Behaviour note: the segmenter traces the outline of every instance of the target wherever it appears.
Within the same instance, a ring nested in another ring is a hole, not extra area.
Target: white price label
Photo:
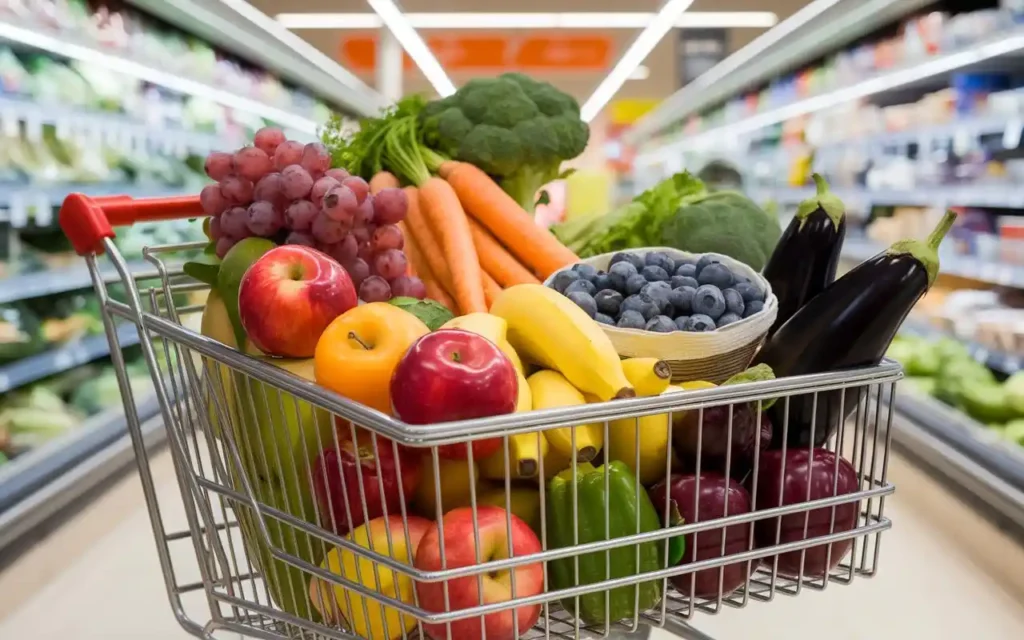
[[[1007,124],[1002,137],[1002,144],[1005,149],[1015,149],[1020,145],[1022,134],[1024,131],[1024,125],[1019,118],[1012,118]]]
[[[35,199],[35,219],[36,225],[42,227],[51,225],[53,221],[53,204],[48,195],[44,193],[39,193]]]
[[[55,124],[55,133],[57,138],[61,140],[65,140],[71,137],[73,128],[70,121],[66,118],[61,117],[56,119]]]
[[[958,129],[953,136],[953,152],[958,155],[962,155],[969,151],[972,141],[972,137],[966,129]]]
[[[43,136],[43,124],[37,113],[31,112],[26,114],[25,125],[26,138],[32,142],[37,142],[42,140]]]
[[[19,120],[16,113],[11,110],[5,110],[0,113],[0,129],[2,127],[3,135],[7,137],[17,137],[19,134]]]
[[[15,192],[10,196],[9,203],[10,218],[13,228],[21,228],[27,226],[28,216],[28,212],[23,194],[19,192]]]

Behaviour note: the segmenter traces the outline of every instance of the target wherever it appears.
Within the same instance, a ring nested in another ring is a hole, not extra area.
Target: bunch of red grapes
[[[210,234],[216,245],[216,254],[222,258],[235,243],[249,236],[265,237],[281,244],[299,244],[316,248],[338,261],[349,273],[361,299],[367,302],[386,301],[396,296],[426,297],[424,285],[418,278],[408,275],[403,234],[397,224],[406,217],[408,202],[404,190],[389,188],[371,196],[367,182],[339,168],[331,168],[331,158],[326,146],[317,142],[306,144],[286,139],[281,129],[266,127],[256,133],[253,146],[244,147],[235,153],[213,152],[206,159],[205,172],[216,183],[204,187],[199,197],[205,213],[211,216]]]

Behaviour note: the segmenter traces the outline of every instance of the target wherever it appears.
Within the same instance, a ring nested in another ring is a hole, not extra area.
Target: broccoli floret
[[[447,156],[474,164],[497,180],[504,190],[528,211],[533,211],[539,190],[546,184],[558,178],[561,163],[582,154],[589,139],[589,127],[579,118],[579,106],[575,99],[548,84],[517,73],[507,73],[495,78],[471,80],[451,96],[428,104],[421,116],[424,141],[432,148]]]

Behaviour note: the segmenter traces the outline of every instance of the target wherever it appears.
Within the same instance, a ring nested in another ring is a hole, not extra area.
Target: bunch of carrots
[[[559,269],[578,261],[578,257],[547,230],[537,225],[532,217],[488,175],[474,165],[444,159],[420,143],[417,135],[415,116],[392,121],[386,134],[377,137],[382,148],[377,150],[378,169],[369,180],[371,192],[404,186],[409,202],[406,220],[401,224],[411,271],[424,282],[429,297],[443,304],[458,315],[486,311],[501,289],[524,283],[538,283]]]

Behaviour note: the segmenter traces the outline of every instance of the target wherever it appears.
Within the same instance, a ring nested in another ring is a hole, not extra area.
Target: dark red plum
[[[758,469],[757,506],[759,510],[805,502],[809,499],[814,500],[853,493],[858,490],[857,474],[852,465],[840,456],[836,467],[837,454],[824,449],[813,449],[811,456],[806,448],[787,450],[784,458],[780,450],[768,451],[762,455]],[[781,526],[779,544],[804,540],[829,535],[832,518],[832,507],[813,509],[809,514],[797,513],[781,517]],[[826,566],[828,544],[807,548],[803,572],[804,577],[821,577],[836,567],[852,545],[852,539],[832,544],[830,563]],[[848,503],[836,506],[833,532],[850,531],[856,526],[858,503]],[[760,549],[776,545],[776,528],[780,518],[770,518],[757,521],[755,528],[756,543]],[[778,555],[778,573],[795,578],[800,575],[800,550]],[[768,557],[763,560],[766,565],[771,566],[774,557]],[[804,536],[805,516],[807,520],[807,532]],[[785,476],[781,475],[785,459]]]
[[[758,432],[756,416],[757,406],[747,403],[704,408],[703,415],[696,409],[687,411],[673,429],[674,446],[682,461],[686,471],[696,472],[696,465],[698,449],[698,436],[701,436],[700,447],[702,451],[700,472],[713,471],[725,473],[729,442],[729,413],[733,406],[730,476],[742,480],[753,467],[753,461],[759,451],[765,451],[771,443],[773,430],[771,421],[763,411],[760,420],[760,447],[758,447]],[[699,427],[703,418],[703,430]]]
[[[709,472],[700,474],[699,499],[697,499],[697,476],[690,474],[673,474],[667,486],[664,481],[651,488],[650,495],[656,510],[660,515],[664,514],[666,491],[685,523],[704,522],[724,517],[727,502],[729,516],[750,512],[751,502],[747,491],[741,484],[718,473]],[[728,526],[725,532],[725,554],[722,553],[723,529],[698,532],[695,545],[693,533],[686,535],[686,548],[681,565],[703,560],[723,557],[748,551],[751,523]],[[748,576],[748,561],[726,565],[723,569],[707,569],[674,577],[673,584],[682,594],[716,599],[719,591],[719,572],[724,597],[746,583]]]

